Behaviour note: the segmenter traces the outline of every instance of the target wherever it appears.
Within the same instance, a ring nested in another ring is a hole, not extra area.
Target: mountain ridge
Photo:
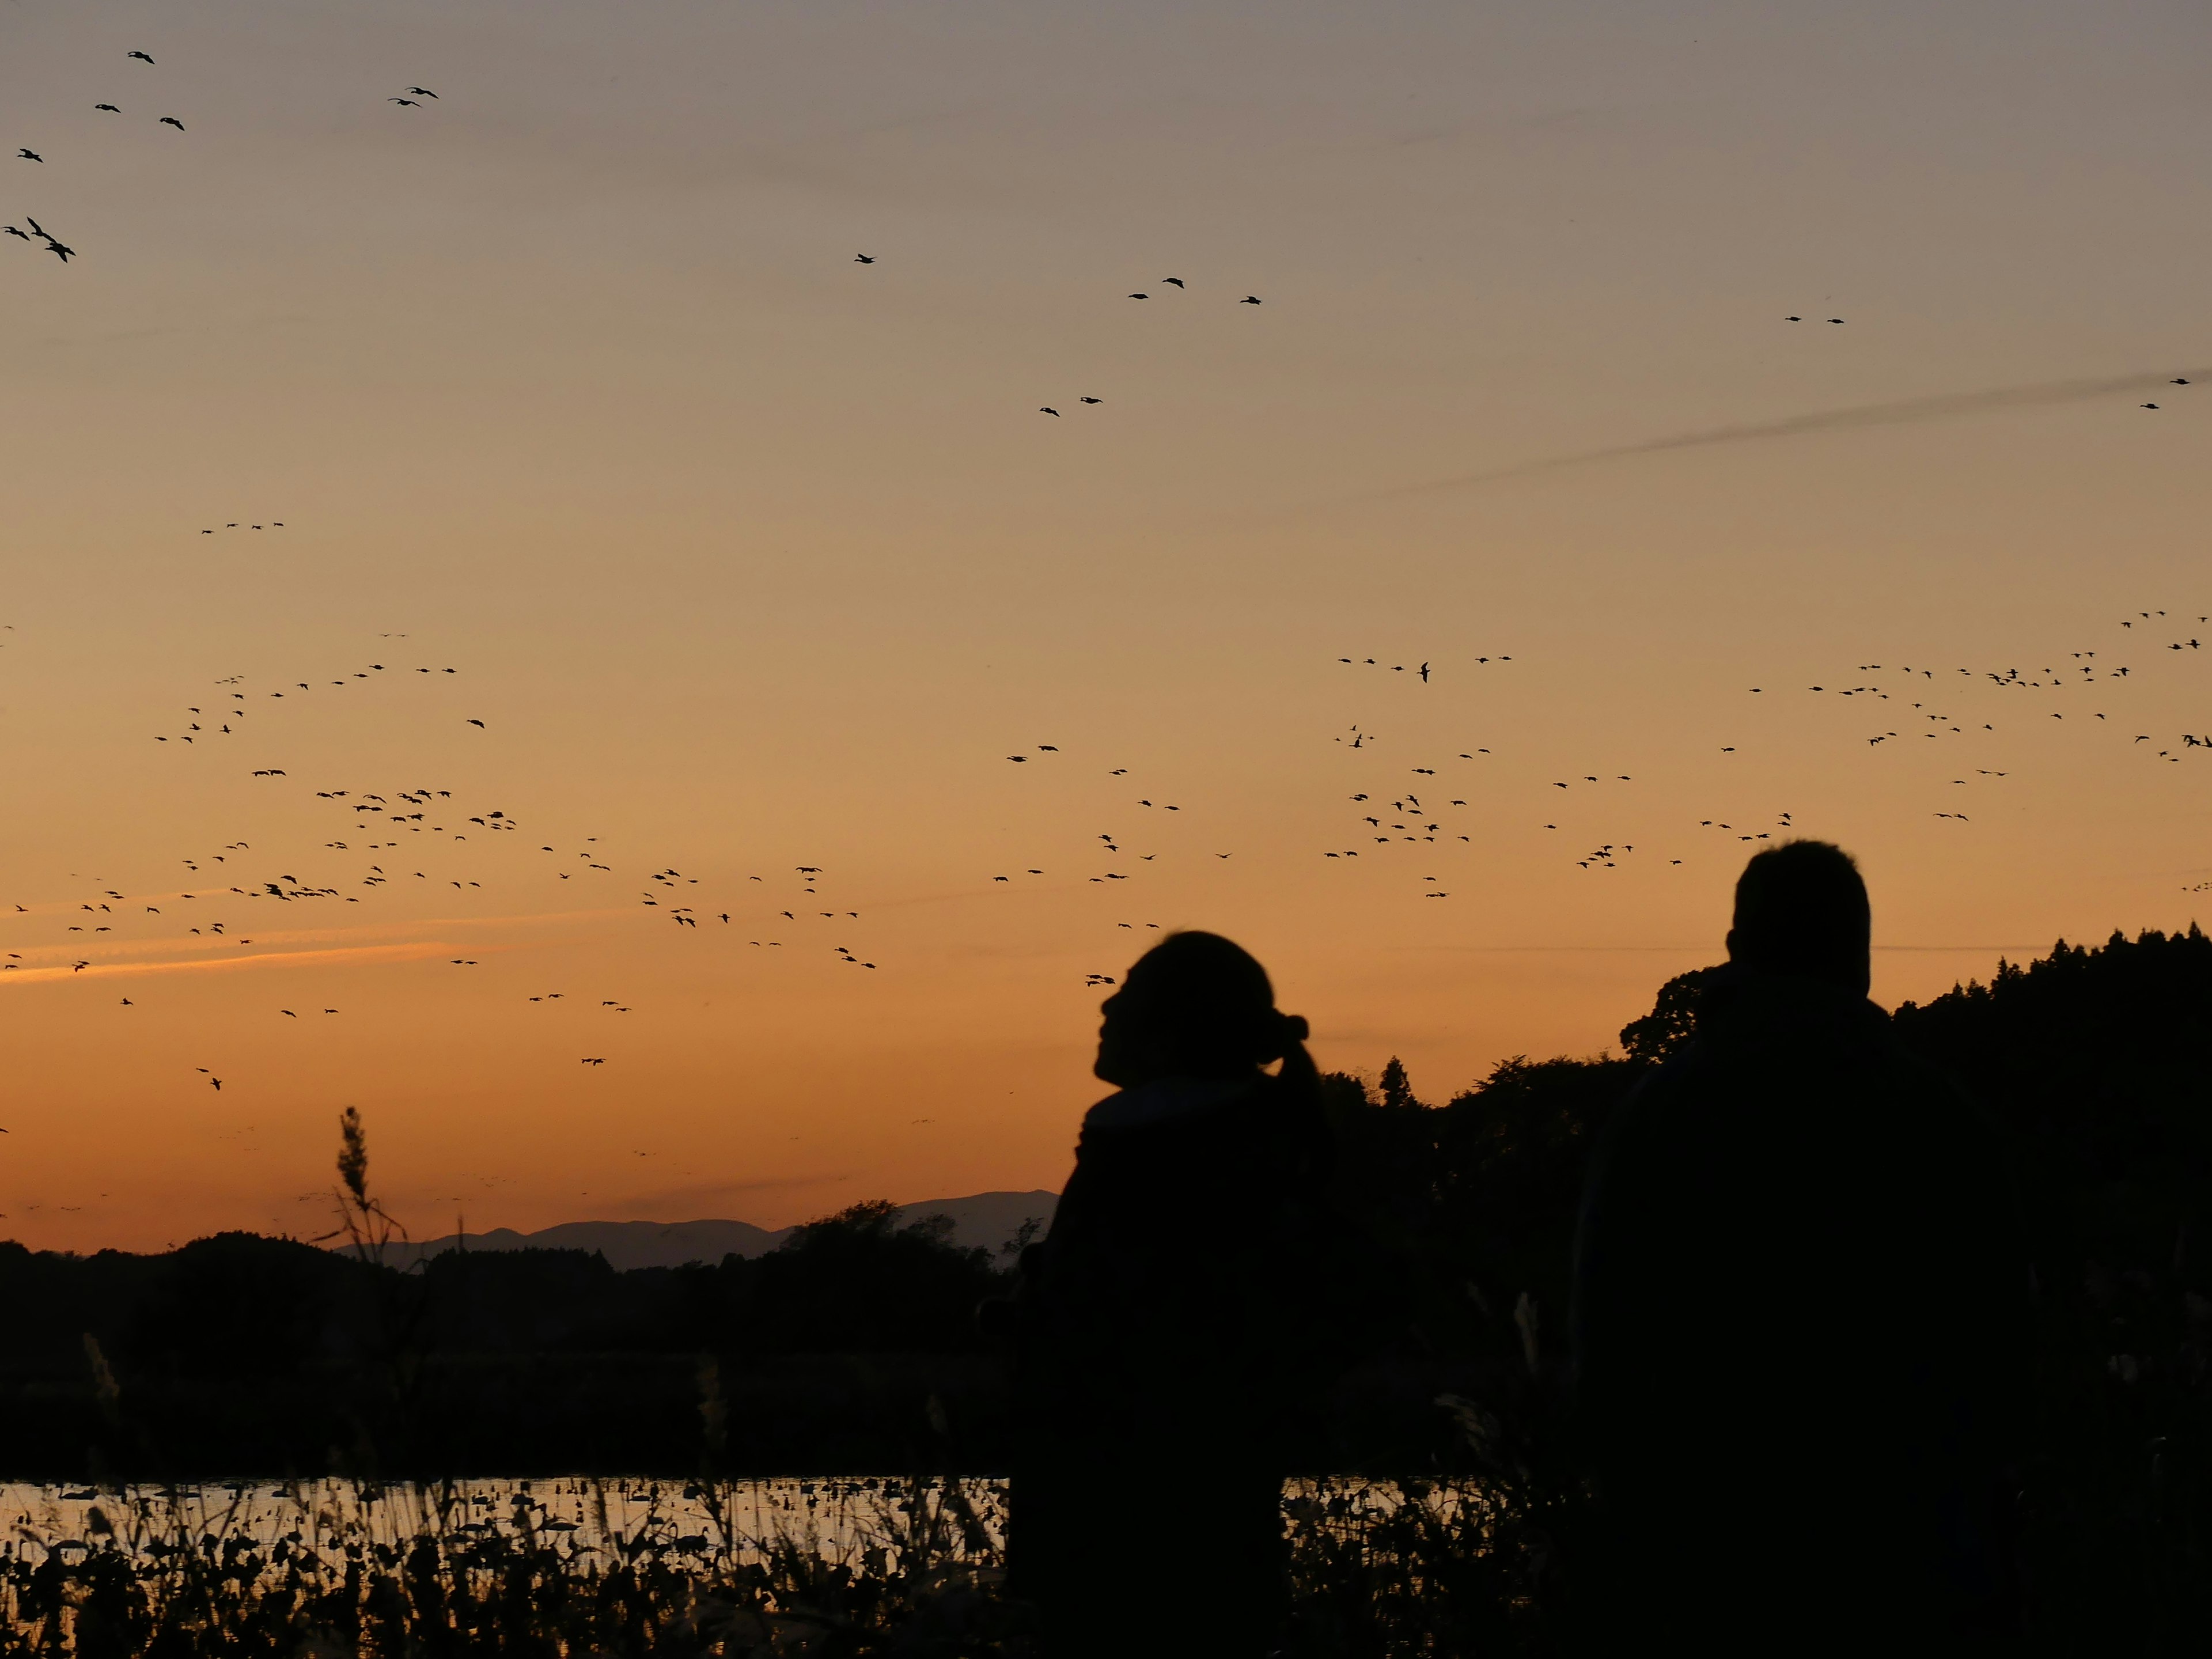
[[[459,1249],[477,1251],[575,1249],[599,1252],[618,1271],[719,1262],[729,1254],[749,1259],[773,1252],[799,1230],[794,1226],[770,1230],[736,1219],[703,1218],[684,1222],[574,1220],[527,1232],[508,1228],[452,1234],[422,1242],[392,1245],[385,1255],[392,1265],[403,1267]],[[1048,1227],[1059,1195],[1037,1188],[1028,1192],[998,1191],[916,1201],[896,1206],[902,1225],[942,1215],[952,1222],[951,1242],[963,1248],[981,1248],[996,1254],[1030,1218]]]

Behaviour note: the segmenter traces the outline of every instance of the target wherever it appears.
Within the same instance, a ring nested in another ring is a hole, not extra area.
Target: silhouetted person
[[[1592,1576],[1604,1653],[1688,1641],[1705,1653],[2001,1652],[2016,1632],[2018,1594],[2008,1540],[2007,1472],[2026,1381],[2032,1280],[2008,1183],[1990,1132],[1961,1094],[1898,1046],[1885,1012],[1869,1000],[1869,908],[1863,883],[1848,855],[1826,843],[1797,841],[1754,856],[1738,883],[1729,958],[1702,994],[1692,1042],[1638,1086],[1601,1146],[1584,1202],[1577,1255],[1578,1399],[1605,1518]]]
[[[1277,1012],[1267,973],[1245,951],[1218,935],[1182,932],[1145,955],[1105,1004],[1095,1073],[1119,1088],[1085,1115],[1073,1172],[1046,1239],[1027,1254],[1015,1309],[1020,1443],[1013,1484],[1010,1558],[1012,1593],[1037,1606],[1047,1655],[1261,1656],[1275,1646],[1287,1591],[1280,1492],[1287,1466],[1285,1429],[1310,1348],[1301,1337],[1301,1284],[1310,1260],[1320,1134],[1317,1078],[1304,1048],[1304,1021]]]

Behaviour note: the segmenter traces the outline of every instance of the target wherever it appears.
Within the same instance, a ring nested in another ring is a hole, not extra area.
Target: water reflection
[[[295,1553],[345,1553],[350,1548],[398,1553],[428,1532],[462,1540],[508,1539],[555,1547],[566,1556],[618,1555],[636,1546],[703,1560],[762,1560],[771,1550],[798,1547],[825,1560],[890,1571],[921,1523],[934,1534],[940,1516],[961,1535],[927,1540],[933,1552],[951,1542],[960,1553],[994,1559],[1003,1547],[1006,1485],[1002,1480],[864,1478],[766,1479],[701,1483],[640,1479],[569,1477],[384,1486],[339,1479],[92,1488],[0,1483],[0,1511],[15,1541],[0,1544],[0,1556],[88,1549],[112,1538],[117,1548],[156,1559],[181,1547],[227,1547],[234,1540],[266,1552],[284,1542]]]
[[[998,1478],[825,1477],[756,1479],[702,1483],[638,1478],[574,1476],[528,1480],[484,1480],[436,1485],[360,1483],[336,1478],[302,1481],[236,1481],[109,1488],[0,1483],[0,1513],[7,1521],[0,1559],[111,1547],[143,1557],[251,1545],[265,1558],[282,1542],[292,1557],[365,1552],[394,1557],[427,1533],[464,1540],[510,1540],[551,1548],[584,1565],[589,1555],[617,1557],[642,1546],[681,1559],[745,1563],[796,1548],[827,1563],[896,1572],[902,1554],[921,1547],[985,1562],[1000,1559],[1005,1540],[1006,1482]],[[1450,1523],[1475,1500],[1467,1488],[1340,1477],[1291,1480],[1284,1488],[1285,1523],[1293,1531],[1332,1532],[1419,1507]]]

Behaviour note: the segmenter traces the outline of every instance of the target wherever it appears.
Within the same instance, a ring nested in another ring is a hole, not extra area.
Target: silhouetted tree
[[[1382,1105],[1389,1109],[1420,1109],[1424,1105],[1414,1095],[1404,1064],[1394,1054],[1384,1066],[1379,1082]]]
[[[1709,967],[1689,971],[1668,980],[1660,989],[1652,1011],[1621,1029],[1620,1038],[1626,1058],[1640,1064],[1655,1065],[1663,1061],[1688,1041],[1694,1031],[1698,1001],[1717,968]]]
[[[869,1200],[799,1228],[779,1249],[752,1262],[735,1264],[744,1286],[736,1300],[743,1321],[787,1352],[939,1351],[981,1346],[973,1328],[972,1310],[1001,1283],[988,1250],[960,1249],[951,1242],[951,1220],[935,1216],[902,1227],[896,1206],[887,1200]]]

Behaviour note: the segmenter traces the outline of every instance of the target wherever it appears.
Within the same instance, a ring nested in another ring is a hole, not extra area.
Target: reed
[[[827,1526],[807,1499],[763,1516],[738,1486],[646,1487],[643,1511],[610,1527],[609,1482],[526,1483],[493,1497],[453,1486],[384,1489],[349,1479],[293,1486],[270,1508],[239,1495],[211,1500],[187,1490],[104,1493],[70,1528],[26,1513],[0,1551],[0,1656],[236,1656],[293,1659],[495,1653],[539,1656],[885,1656],[887,1659],[1021,1658],[1033,1651],[1024,1609],[1002,1595],[1002,1488],[995,1482],[923,1477],[843,1493]],[[1292,1653],[1357,1656],[1529,1652],[1547,1643],[1530,1607],[1524,1535],[1497,1497],[1458,1483],[1332,1480],[1297,1482],[1285,1497],[1294,1580]],[[1204,1539],[1203,1493],[1136,1491],[1100,1496],[1129,1508],[1132,1631],[1141,1631],[1144,1574],[1163,1569],[1163,1552],[1145,1539],[1154,1516],[1188,1540]],[[1165,1570],[1204,1571],[1202,1554]]]

